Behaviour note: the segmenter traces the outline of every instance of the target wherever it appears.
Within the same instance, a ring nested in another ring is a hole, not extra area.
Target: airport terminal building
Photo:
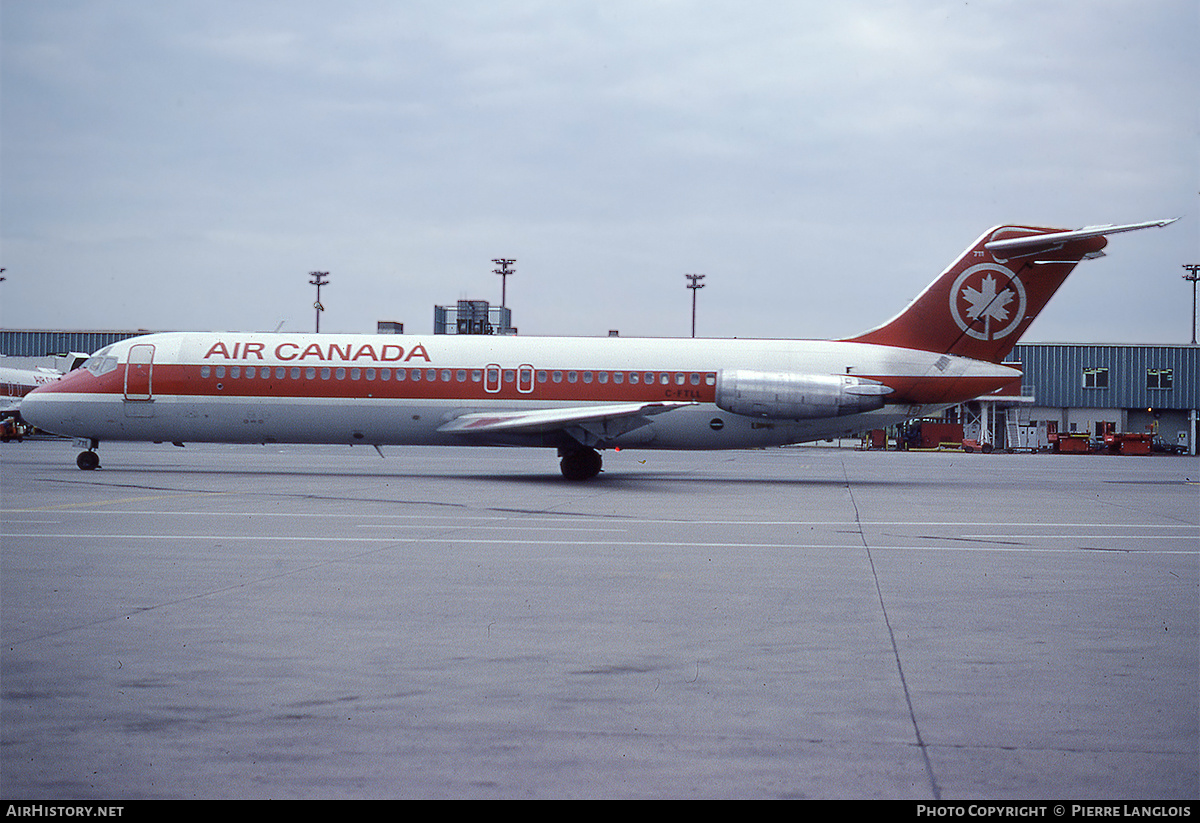
[[[967,436],[998,448],[1047,448],[1054,433],[1100,436],[1107,432],[1153,434],[1167,443],[1185,445],[1189,454],[1197,454],[1197,418],[1200,413],[1200,345],[1028,343],[1017,345],[1007,361],[1024,371],[1019,394],[992,396],[954,408],[947,414],[966,425]],[[18,358],[35,358],[70,352],[90,353],[119,340],[149,332],[145,331],[0,330],[0,354]]]
[[[1043,435],[1052,432],[1101,436],[1106,432],[1151,433],[1168,443],[1187,446],[1190,454],[1196,454],[1197,416],[1200,405],[1200,345],[1120,345],[1033,343],[1017,345],[1009,359],[1022,368],[1022,403],[1006,410],[1007,416]],[[1005,434],[1013,427],[1005,425]]]

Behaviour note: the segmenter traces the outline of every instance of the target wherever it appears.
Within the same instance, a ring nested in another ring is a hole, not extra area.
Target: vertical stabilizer
[[[855,341],[956,355],[998,363],[1011,351],[1023,333],[1080,261],[1102,255],[1109,234],[1169,224],[1173,219],[1120,226],[1090,227],[1072,231],[1035,227],[1001,226],[987,232],[895,318],[850,340]]]

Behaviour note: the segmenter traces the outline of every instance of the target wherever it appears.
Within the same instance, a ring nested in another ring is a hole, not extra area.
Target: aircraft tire
[[[560,465],[561,472],[566,479],[574,481],[580,481],[590,479],[598,474],[602,467],[602,459],[600,454],[591,448],[568,453],[563,456]]]
[[[98,455],[93,451],[82,451],[77,457],[77,465],[80,470],[93,470],[99,467],[100,463]]]

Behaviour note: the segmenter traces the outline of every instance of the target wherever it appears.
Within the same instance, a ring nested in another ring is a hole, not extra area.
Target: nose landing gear
[[[79,453],[76,460],[78,468],[82,470],[93,470],[100,467],[100,462],[98,454],[95,451],[99,444],[98,440],[90,440],[78,439],[75,444],[86,448],[86,450]]]

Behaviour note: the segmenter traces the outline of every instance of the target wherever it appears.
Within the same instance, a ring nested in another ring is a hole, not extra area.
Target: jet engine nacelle
[[[801,419],[830,417],[865,412],[881,408],[884,404],[884,396],[891,392],[890,388],[876,381],[852,376],[808,374],[743,370],[724,370],[718,373],[715,402],[718,407],[734,414],[779,419]]]

